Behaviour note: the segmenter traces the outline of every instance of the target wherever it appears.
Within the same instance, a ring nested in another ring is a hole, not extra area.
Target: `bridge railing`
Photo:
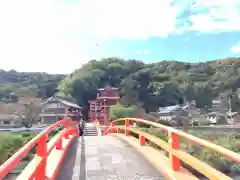
[[[232,179],[223,173],[217,170],[205,163],[201,161],[195,157],[180,149],[180,145],[179,138],[183,138],[191,142],[216,152],[228,158],[234,162],[240,163],[240,154],[236,153],[232,151],[215,144],[209,142],[200,138],[194,136],[168,126],[162,125],[158,123],[153,122],[142,119],[134,118],[122,118],[117,120],[112,121],[111,126],[105,129],[104,135],[111,133],[121,133],[121,129],[125,129],[125,135],[130,137],[130,132],[132,132],[139,135],[139,142],[141,146],[144,146],[146,142],[146,139],[152,142],[169,153],[169,158],[171,165],[172,171],[179,171],[181,167],[181,161],[182,161],[210,179],[226,180]],[[131,126],[131,122],[143,123],[160,129],[167,132],[169,140],[167,142],[153,135],[146,132],[140,130]],[[117,123],[122,121],[125,122],[123,126],[116,126],[116,122]]]
[[[25,168],[22,172],[18,177],[17,180],[42,180],[49,179],[47,180],[53,179],[57,176],[58,170],[60,166],[63,159],[64,155],[68,149],[74,137],[78,135],[78,131],[77,127],[75,123],[69,119],[65,119],[57,122],[53,124],[44,130],[26,144],[11,157],[3,164],[0,167],[0,179],[4,179],[20,162],[23,158],[27,156],[30,150],[36,146],[36,152],[35,156]],[[52,132],[55,128],[61,126],[65,127],[60,131],[48,142],[48,134]]]

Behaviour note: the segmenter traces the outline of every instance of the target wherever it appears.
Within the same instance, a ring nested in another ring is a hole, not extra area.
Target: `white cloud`
[[[136,50],[137,55],[138,54],[141,54],[142,50]]]
[[[239,0],[197,0],[194,6],[194,11],[198,11],[198,8],[204,7],[210,9],[209,14],[203,14],[199,13],[191,16],[192,26],[178,29],[175,28],[177,14],[182,7],[172,6],[170,4],[172,0],[98,0],[76,0],[71,2],[67,0],[7,0],[0,2],[0,60],[1,68],[6,69],[16,69],[20,71],[42,71],[62,73],[70,72],[74,69],[79,67],[88,60],[94,58],[98,58],[108,53],[108,55],[114,52],[108,52],[102,45],[96,46],[106,39],[122,38],[127,39],[146,39],[156,36],[166,37],[171,33],[181,33],[187,30],[195,30],[204,32],[217,31],[240,30],[240,11],[236,9],[236,5],[240,2]],[[149,54],[149,50],[142,50],[135,53],[145,54]],[[217,18],[224,19],[224,21],[216,21]]]
[[[148,50],[140,50],[142,49],[136,51],[137,54],[145,54],[145,55],[150,53],[150,51]]]
[[[149,54],[150,52],[151,51],[145,50],[144,49],[143,54]]]
[[[238,2],[238,0],[227,0],[229,1],[223,0],[210,0],[212,1],[206,0],[196,0],[195,3],[195,5],[203,5],[208,7],[217,6],[221,6],[236,5]]]
[[[196,0],[195,4],[194,5],[194,10],[196,13],[199,9],[199,12],[194,15],[190,16],[190,20],[191,20],[193,24],[189,29],[190,30],[194,30],[204,32],[235,31],[240,31],[240,1],[238,0],[227,0],[229,1],[223,0]],[[201,13],[202,8],[208,9],[208,13]]]
[[[231,51],[234,53],[240,53],[240,45],[236,46],[235,46],[231,48]]]
[[[22,71],[36,71],[59,72],[65,73],[67,72],[71,72],[74,68],[79,66],[83,60],[87,60],[87,54],[81,54],[81,45],[75,38],[74,34],[76,33],[75,29],[78,23],[76,16],[77,14],[75,8],[70,6],[63,7],[63,6],[55,1],[51,1],[43,0],[39,1],[23,0],[21,1],[13,0],[11,1],[0,1],[0,22],[1,26],[0,31],[0,58],[1,68],[8,69],[16,69]]]
[[[72,2],[60,0],[11,0],[7,1],[0,1],[0,58],[1,68],[8,69],[15,69],[23,71],[69,72],[78,67],[89,59],[100,56],[103,50],[102,47],[95,47],[96,43],[106,38],[146,39],[153,36],[165,36],[174,31],[176,13],[176,9],[170,6],[170,0],[158,1],[160,0],[144,0],[140,1],[136,0],[81,0]]]
[[[231,48],[231,52],[234,53],[240,53],[240,42],[238,43],[234,46]]]
[[[82,12],[81,16],[88,20],[86,21],[82,20],[84,26],[82,27],[85,32],[90,33],[96,37],[101,38],[115,38],[138,39],[147,39],[152,36],[167,36],[169,33],[174,31],[175,25],[176,13],[176,9],[170,6],[170,1],[148,0],[144,0],[140,1],[136,0],[100,0],[102,1],[94,0],[85,0],[81,7]]]

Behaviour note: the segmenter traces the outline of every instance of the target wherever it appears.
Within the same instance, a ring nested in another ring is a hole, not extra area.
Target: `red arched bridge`
[[[167,126],[141,119],[133,118],[123,118],[113,121],[110,126],[105,128],[102,135],[98,121],[94,122],[93,128],[97,129],[98,136],[90,136],[78,137],[78,130],[74,122],[69,119],[59,121],[49,127],[40,133],[0,166],[0,180],[5,179],[7,176],[20,162],[28,154],[31,149],[36,148],[36,152],[34,157],[16,179],[19,180],[80,180],[96,179],[97,180],[111,179],[116,180],[121,179],[126,180],[130,179],[143,180],[147,179],[158,180],[164,179],[179,180],[189,180],[200,179],[182,166],[182,162],[209,179],[214,180],[230,180],[231,178],[202,161],[180,149],[180,138],[196,144],[208,149],[214,151],[236,163],[240,163],[240,154],[234,152],[220,146],[186,133]],[[166,132],[168,136],[168,142],[149,133],[143,131],[135,125],[146,124],[157,128],[162,132]],[[49,140],[48,137],[49,133],[58,126],[65,127]],[[154,148],[148,144],[153,143],[162,149]]]

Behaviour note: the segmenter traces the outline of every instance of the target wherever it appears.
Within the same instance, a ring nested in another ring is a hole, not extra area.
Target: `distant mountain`
[[[38,96],[42,98],[46,98],[51,96],[53,95],[55,90],[58,86],[59,82],[66,77],[66,75],[60,74],[52,74],[37,72],[18,72],[14,70],[7,71],[1,70],[0,71],[0,100],[4,100],[9,98],[9,95],[13,92],[17,93],[22,89],[30,89],[34,91],[38,94]]]
[[[213,61],[195,63],[191,63],[175,61],[162,61],[155,63],[147,64],[141,61],[133,59],[123,60],[124,59],[114,58],[105,58],[101,60],[94,60],[90,61],[72,73],[71,76],[62,81],[60,85],[60,92],[66,96],[75,98],[78,103],[84,107],[88,108],[88,101],[96,98],[98,88],[101,88],[109,86],[119,88],[121,95],[120,103],[127,105],[137,105],[144,108],[146,112],[153,112],[157,111],[159,107],[170,106],[187,102],[195,101],[197,108],[212,108],[212,100],[219,99],[223,101],[224,106],[228,106],[228,98],[232,97],[232,111],[239,110],[240,102],[237,97],[240,86],[240,58],[233,58],[221,59]]]

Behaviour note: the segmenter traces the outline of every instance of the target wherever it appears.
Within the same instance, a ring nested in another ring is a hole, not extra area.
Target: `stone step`
[[[98,134],[97,130],[95,129],[97,128],[90,128],[92,129],[87,128],[85,130],[84,128],[83,134],[86,136],[97,136]]]
[[[96,133],[97,135],[97,131],[82,131],[85,133]]]
[[[98,131],[97,130],[96,128],[92,129],[86,128],[84,130],[94,131]]]
[[[85,134],[85,133],[82,135],[87,136],[98,136],[98,134]]]
[[[96,133],[98,132],[96,131],[85,131],[87,130],[83,131],[83,132]]]
[[[90,132],[94,131],[98,132],[97,131],[96,129],[84,129],[84,131],[90,131]]]
[[[84,128],[83,132],[84,136],[98,136],[98,133],[96,128],[93,124],[89,123],[91,124],[86,124],[86,126]]]
[[[83,131],[92,132],[98,132],[95,130],[85,130]]]
[[[84,134],[84,136],[98,136],[95,134]]]

